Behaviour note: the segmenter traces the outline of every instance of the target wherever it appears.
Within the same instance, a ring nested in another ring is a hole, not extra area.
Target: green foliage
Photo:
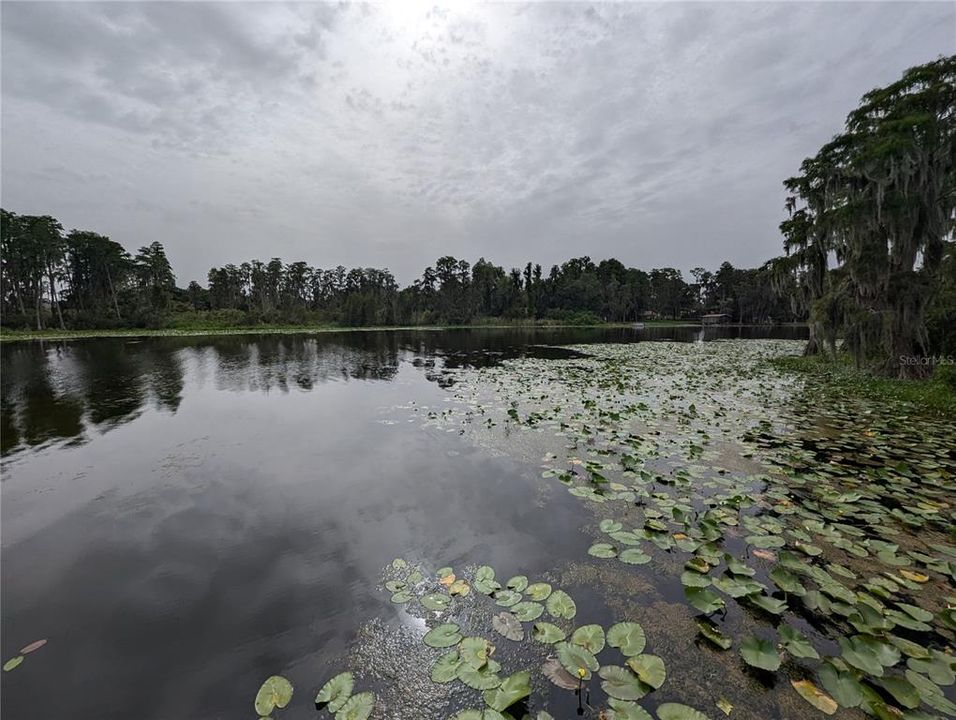
[[[775,279],[781,287],[786,280],[795,290],[795,303],[810,312],[811,334],[806,353],[835,352],[840,337],[859,367],[866,366],[892,377],[925,377],[932,373],[933,363],[927,361],[930,352],[954,345],[953,233],[956,214],[956,114],[956,55],[907,70],[899,81],[867,93],[846,121],[845,131],[801,164],[800,175],[787,180],[789,218],[781,224],[787,256],[773,263]]]

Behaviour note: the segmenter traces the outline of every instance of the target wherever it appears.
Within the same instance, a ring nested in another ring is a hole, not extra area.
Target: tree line
[[[860,365],[894,377],[921,377],[933,371],[932,353],[956,354],[956,249],[953,242],[956,217],[956,56],[950,56],[907,70],[899,81],[867,93],[847,118],[844,130],[802,163],[799,175],[786,180],[788,218],[781,225],[786,256],[774,261],[775,275],[791,289],[796,310],[808,313],[811,332],[806,354],[836,354],[839,340]]]
[[[286,263],[277,258],[214,267],[209,271],[206,288],[194,281],[179,289],[163,246],[158,241],[131,254],[118,243],[95,232],[73,230],[67,234],[53,217],[17,215],[4,209],[2,213],[2,255],[0,259],[1,300],[4,326],[45,328],[160,327],[179,321],[205,320],[226,325],[337,323],[350,326],[438,324],[465,324],[487,319],[548,320],[559,322],[630,322],[650,317],[672,319],[696,317],[705,312],[725,313],[729,320],[750,323],[789,321],[800,317],[771,285],[772,265],[742,270],[726,262],[713,272],[695,267],[691,283],[675,268],[659,268],[648,271],[627,267],[615,258],[596,263],[584,256],[551,267],[546,275],[538,263],[507,270],[482,258],[473,264],[450,256],[441,257],[410,285],[401,289],[388,269],[337,267],[323,270],[301,261]]]

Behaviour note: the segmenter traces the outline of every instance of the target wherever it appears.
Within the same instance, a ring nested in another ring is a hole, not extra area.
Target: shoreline
[[[138,328],[125,328],[86,330],[0,330],[0,343],[37,340],[48,341],[83,339],[221,336],[236,335],[281,335],[392,331],[407,331],[492,330],[514,329],[529,330],[545,330],[575,328],[586,329],[639,329],[685,327],[703,327],[700,322],[686,321],[645,321],[642,328],[636,328],[634,323],[565,324],[539,323],[500,323],[457,325],[409,325],[352,327],[328,325],[312,326],[290,326],[272,325],[229,327],[162,328],[158,329]],[[782,323],[774,325],[728,324],[709,326],[719,328],[765,327],[801,327],[804,323]]]

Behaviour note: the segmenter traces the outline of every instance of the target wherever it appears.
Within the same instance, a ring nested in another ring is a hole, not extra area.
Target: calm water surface
[[[645,331],[613,330],[370,332],[288,336],[126,339],[15,343],[2,345],[2,658],[39,637],[50,643],[1,680],[4,718],[231,718],[252,716],[251,701],[264,676],[282,671],[308,697],[341,663],[359,628],[371,618],[400,619],[401,612],[378,587],[382,567],[398,555],[434,566],[489,563],[503,576],[549,569],[558,559],[582,557],[591,540],[568,529],[579,526],[579,503],[565,492],[549,499],[546,513],[534,502],[540,469],[483,451],[456,433],[393,419],[395,406],[442,409],[446,367],[479,366],[515,356],[568,357],[556,344],[750,336],[799,337],[803,329],[751,330],[670,328]],[[308,702],[294,702],[282,717],[316,717]],[[523,548],[519,568],[514,548]]]

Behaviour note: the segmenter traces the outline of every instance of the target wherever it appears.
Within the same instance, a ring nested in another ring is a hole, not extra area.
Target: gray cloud
[[[780,252],[781,181],[835,132],[863,92],[896,78],[906,68],[952,51],[956,6],[940,3],[500,4],[455,8],[411,4],[365,5],[160,2],[2,3],[2,205],[17,212],[52,212],[67,226],[100,230],[132,248],[158,239],[166,245],[181,283],[203,278],[210,265],[276,255],[325,267],[337,264],[389,266],[405,282],[447,251],[473,261],[482,255],[507,265],[558,262],[575,255],[614,256],[636,266],[755,265]]]

